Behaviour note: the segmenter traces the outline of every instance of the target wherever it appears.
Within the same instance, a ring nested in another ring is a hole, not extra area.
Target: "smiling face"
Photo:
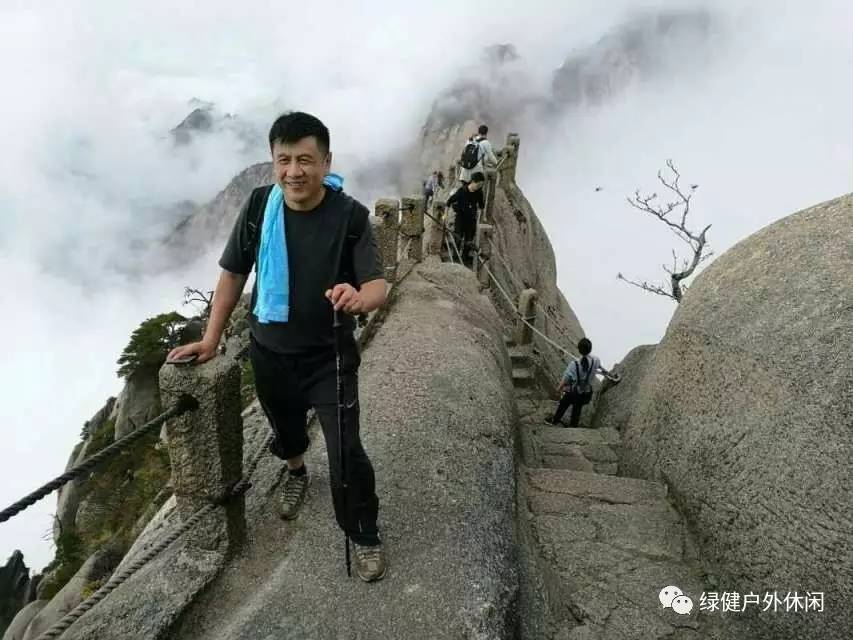
[[[321,148],[315,136],[308,136],[289,144],[277,139],[273,144],[271,150],[276,181],[283,190],[288,207],[295,210],[310,210],[317,206],[322,200],[324,193],[323,181],[330,168],[331,160],[331,153]]]

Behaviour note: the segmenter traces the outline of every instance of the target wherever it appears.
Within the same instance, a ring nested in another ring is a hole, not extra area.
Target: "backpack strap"
[[[257,273],[257,263],[258,241],[261,232],[267,200],[274,185],[269,185],[254,189],[250,196],[249,204],[247,214],[247,237],[246,252],[253,256],[254,268]]]

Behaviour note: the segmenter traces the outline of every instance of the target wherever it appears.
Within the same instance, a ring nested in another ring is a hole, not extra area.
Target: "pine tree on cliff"
[[[170,312],[147,319],[134,331],[129,342],[117,362],[120,366],[117,373],[120,377],[128,378],[136,372],[143,369],[156,370],[163,364],[169,351],[180,344],[183,331],[189,319],[176,312]]]

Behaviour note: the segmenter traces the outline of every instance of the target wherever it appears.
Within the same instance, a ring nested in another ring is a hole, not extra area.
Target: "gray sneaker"
[[[307,473],[301,476],[294,476],[288,473],[284,483],[280,514],[281,518],[287,520],[295,519],[298,515],[300,509],[305,499],[310,482],[310,474]]]
[[[369,582],[381,580],[384,576],[386,571],[386,560],[384,550],[382,544],[374,546],[365,546],[354,544],[355,549],[356,571],[359,577],[365,582]]]

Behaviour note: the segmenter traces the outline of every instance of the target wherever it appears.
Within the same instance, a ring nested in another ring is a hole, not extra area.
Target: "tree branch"
[[[673,299],[677,301],[679,300],[671,293],[665,290],[663,287],[649,284],[648,282],[644,281],[642,283],[630,280],[626,278],[620,273],[616,276],[627,283],[649,292]]]
[[[670,275],[671,293],[667,292],[661,287],[650,285],[645,281],[640,283],[626,279],[621,273],[617,276],[628,283],[648,291],[672,298],[680,302],[686,287],[681,284],[683,280],[691,276],[698,265],[712,255],[707,246],[707,233],[711,225],[706,226],[699,234],[692,233],[687,226],[687,219],[690,209],[692,194],[685,194],[679,184],[681,176],[671,159],[665,163],[674,176],[668,180],[661,171],[658,171],[658,179],[665,188],[677,197],[674,201],[669,201],[664,204],[658,204],[658,193],[643,196],[638,188],[633,197],[626,198],[631,206],[660,220],[680,239],[690,247],[693,254],[691,260],[684,259],[679,272],[678,257],[673,249],[673,264],[671,269],[666,265],[662,265],[665,272]],[[680,221],[674,221],[668,217],[681,207]],[[698,185],[692,185],[691,189],[695,190]]]

